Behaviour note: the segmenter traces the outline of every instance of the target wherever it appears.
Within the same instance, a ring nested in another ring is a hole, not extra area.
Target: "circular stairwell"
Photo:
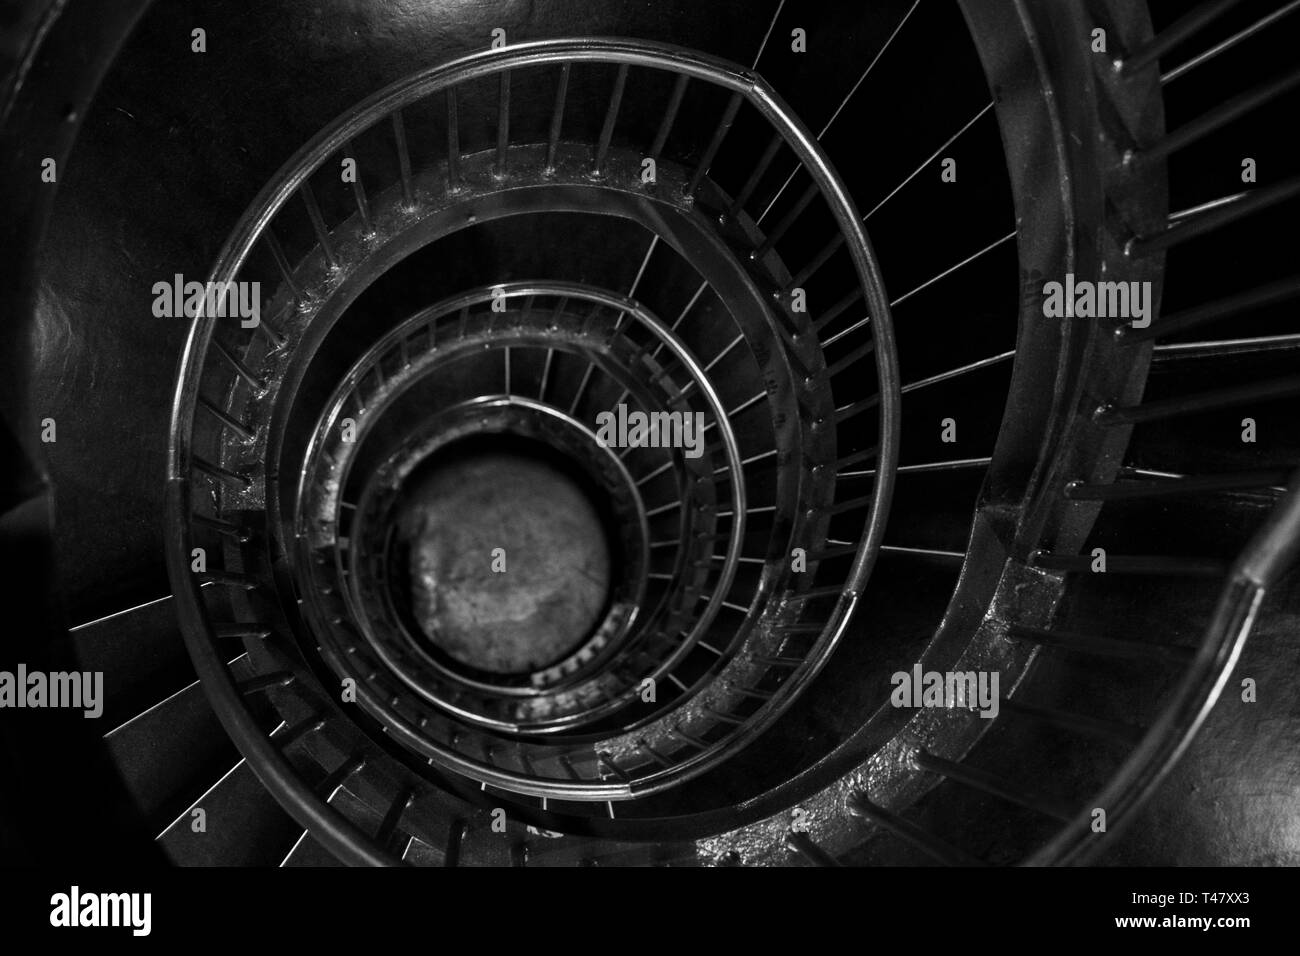
[[[1249,44],[1284,43],[1290,9],[1214,4],[1181,20],[1165,4],[1075,3],[1060,9],[974,1],[772,10],[734,30],[717,10],[661,20],[615,2],[579,23],[560,6],[400,24],[376,7],[345,40],[274,4],[241,23],[219,10],[144,12],[105,76],[68,163],[37,270],[32,405],[54,410],[61,441],[47,450],[59,517],[57,574],[74,627],[50,647],[107,678],[106,776],[123,782],[116,811],[174,863],[496,865],[987,864],[1091,862],[1108,851],[1219,699],[1261,605],[1291,557],[1295,510],[1279,503],[1291,469],[1295,281],[1267,223],[1298,191],[1284,175],[1206,203],[1226,130],[1261,129],[1296,100],[1290,74],[1216,108],[1191,73],[1211,74]],[[207,316],[158,329],[141,290],[173,275],[259,284],[259,323]],[[1045,316],[1044,285],[1069,275],[1151,287],[1152,323]],[[891,706],[893,676],[916,669],[998,675],[995,712]],[[602,441],[602,414],[699,423],[671,448]],[[180,39],[199,18],[215,42],[198,67]],[[297,61],[238,38],[280,36],[317,54]],[[1214,270],[1227,240],[1260,250],[1235,270]],[[532,475],[554,507],[528,503],[519,475]],[[1209,334],[1247,312],[1258,331]],[[339,84],[322,89],[318,71],[347,62]],[[207,834],[184,825],[195,806],[208,812]],[[795,53],[794,28],[828,56]],[[1078,39],[1105,30],[1106,56]],[[1240,441],[1246,416],[1262,437]]]

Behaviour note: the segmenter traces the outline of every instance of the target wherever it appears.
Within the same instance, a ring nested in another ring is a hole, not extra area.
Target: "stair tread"
[[[167,826],[201,794],[227,768],[233,765],[238,755],[199,684],[194,682],[106,734],[104,742],[117,765],[124,784],[141,814],[155,833]]]
[[[104,727],[114,727],[193,682],[195,675],[177,623],[173,598],[166,596],[72,628],[61,648],[80,669],[104,672],[104,711],[101,719]]]
[[[302,838],[294,847],[281,864],[285,867],[336,867],[344,865],[335,858],[318,842],[308,834],[304,834]]]
[[[300,833],[301,828],[281,807],[257,777],[247,762],[242,760],[223,776],[159,836],[158,841],[171,861],[178,864],[206,866],[260,866],[277,864]],[[204,831],[195,833],[192,811],[195,807],[204,810]]]

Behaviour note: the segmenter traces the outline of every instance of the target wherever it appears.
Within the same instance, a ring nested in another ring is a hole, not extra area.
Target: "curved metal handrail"
[[[738,473],[741,456],[734,433],[725,419],[725,406],[698,360],[680,343],[666,325],[635,299],[571,282],[539,281],[508,283],[462,293],[424,309],[385,334],[358,359],[326,405],[329,410],[303,457],[310,462],[321,455],[320,441],[340,415],[344,398],[381,356],[411,334],[411,327],[428,323],[432,317],[457,314],[465,307],[488,302],[499,296],[508,300],[547,296],[569,302],[593,304],[626,313],[656,336],[696,383],[719,429],[728,467]],[[632,782],[600,785],[562,780],[550,782],[509,772],[489,763],[465,759],[430,741],[427,749],[451,767],[498,788],[558,799],[580,800],[630,796],[635,790]],[[648,676],[659,680],[677,659],[684,656],[718,612],[731,587],[744,537],[745,490],[741,482],[732,482],[730,503],[738,522],[730,537],[721,575],[715,584],[708,604],[691,626],[694,640],[686,642]],[[676,771],[697,773],[706,756],[714,764],[735,753],[734,741],[723,740],[677,764]],[[654,772],[634,778],[639,791],[662,786],[673,777],[671,769],[656,768]],[[396,668],[392,659],[376,647],[376,654],[415,692],[425,694],[413,679]],[[311,476],[306,469],[300,474],[296,500],[303,502]],[[395,394],[366,407],[368,415],[379,415],[395,398]],[[300,513],[294,520],[301,531],[307,520]],[[449,704],[442,708],[457,713]]]
[[[1236,559],[1199,648],[1173,695],[1132,753],[1094,800],[1028,861],[1027,865],[1087,863],[1127,823],[1183,755],[1219,699],[1242,652],[1268,590],[1300,560],[1300,470],[1292,476],[1286,495],[1271,511],[1268,518]],[[1094,807],[1106,811],[1107,818],[1122,821],[1121,825],[1096,834],[1092,829]]]
[[[333,152],[396,111],[429,95],[472,80],[513,69],[546,64],[611,63],[662,70],[708,82],[744,98],[778,130],[826,200],[846,243],[870,315],[879,392],[878,474],[870,495],[870,509],[849,577],[851,585],[839,595],[832,618],[840,623],[827,637],[832,647],[842,636],[882,544],[898,454],[900,423],[900,384],[889,304],[876,260],[852,200],[814,136],[759,75],[724,61],[666,44],[616,39],[591,38],[535,42],[479,53],[434,67],[392,84],[328,126],[293,156],[257,196],[226,242],[208,279],[223,288],[237,275],[276,214]],[[312,793],[265,737],[241,702],[238,688],[215,652],[213,627],[203,610],[198,583],[188,564],[193,532],[189,524],[192,432],[202,373],[215,328],[215,316],[200,313],[192,325],[179,366],[177,389],[173,400],[167,462],[167,520],[168,566],[180,613],[185,641],[208,696],[226,729],[264,783],[291,814],[342,860],[355,863],[393,862],[352,825]],[[791,676],[793,693],[814,679],[827,655],[821,655],[814,664]]]

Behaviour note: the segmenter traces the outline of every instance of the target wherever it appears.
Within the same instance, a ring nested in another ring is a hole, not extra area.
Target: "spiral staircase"
[[[1223,695],[1252,627],[1276,642],[1297,603],[1286,573],[1300,538],[1293,472],[1297,276],[1285,228],[1300,182],[1273,129],[1296,109],[1300,72],[1272,66],[1300,29],[1300,3],[1027,3],[912,0],[847,7],[725,4],[666,16],[634,4],[325,9],[146,6],[102,21],[84,98],[55,96],[55,117],[31,90],[90,34],[73,6],[42,21],[44,56],[25,61],[5,126],[67,139],[42,241],[8,236],[31,259],[30,330],[15,330],[14,440],[34,465],[11,482],[27,558],[5,576],[33,618],[14,654],[106,674],[100,738],[81,723],[27,715],[8,740],[23,767],[0,818],[70,814],[68,784],[96,779],[103,841],[68,840],[71,852],[196,865],[1011,865],[1114,861],[1158,823],[1139,813]],[[1153,322],[1045,316],[1043,284],[1066,276],[1152,284]],[[892,707],[891,675],[916,669],[999,674],[1002,702],[993,720],[967,709]],[[259,319],[151,317],[149,289],[174,275],[259,288]],[[599,417],[617,409],[701,424],[695,448],[601,441]],[[1260,851],[1274,862],[1300,852],[1285,834]],[[59,438],[38,445],[36,422],[49,417]],[[14,162],[43,154],[34,134]]]

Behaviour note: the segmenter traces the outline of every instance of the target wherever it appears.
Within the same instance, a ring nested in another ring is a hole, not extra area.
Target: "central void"
[[[610,598],[611,550],[606,526],[593,499],[597,491],[542,444],[499,437],[491,443],[463,442],[423,463],[405,482],[397,512],[394,575],[389,579],[399,613],[417,640],[468,669],[495,675],[526,675],[552,666],[581,648],[604,615]]]

